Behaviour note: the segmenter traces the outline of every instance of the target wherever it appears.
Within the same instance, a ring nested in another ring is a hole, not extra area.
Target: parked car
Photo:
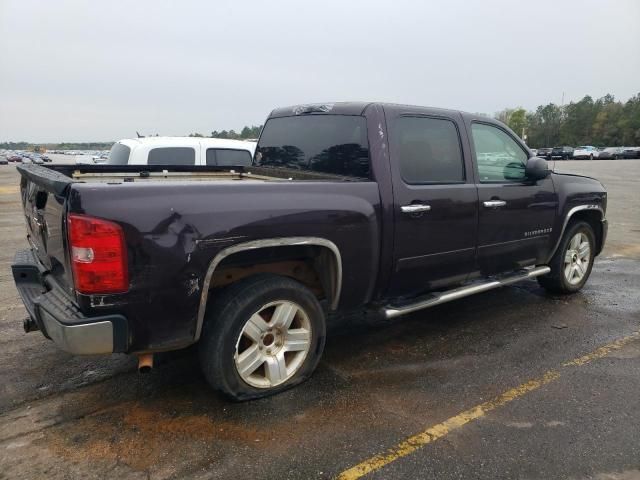
[[[623,147],[608,147],[600,151],[598,155],[598,159],[617,159],[622,158]]]
[[[31,158],[26,156],[22,157],[21,158],[20,163],[24,164],[28,164],[33,163]]]
[[[49,156],[45,155],[42,155],[41,158],[44,162],[52,162],[52,160]]]
[[[1,157],[0,158],[0,165],[8,165],[9,162],[7,158],[3,156]]]
[[[623,151],[622,150],[621,158],[630,159],[640,158],[640,147],[625,147]]]
[[[21,162],[22,158],[21,156],[14,154],[9,156],[8,155],[7,160],[10,162]]]
[[[251,164],[255,148],[255,143],[245,141],[211,138],[193,137],[142,137],[144,138],[127,139],[121,140],[112,146],[107,164],[112,165],[173,165],[196,166],[200,165],[219,166],[247,166]]]
[[[39,156],[35,156],[30,160],[35,164],[44,164],[44,162]]]
[[[308,378],[318,364],[324,347],[327,315],[339,319],[352,312],[376,312],[390,319],[525,279],[536,278],[544,288],[557,293],[572,293],[582,289],[607,238],[606,191],[599,181],[583,176],[552,173],[543,158],[531,157],[525,144],[505,125],[493,119],[456,111],[390,104],[340,103],[279,108],[270,114],[261,133],[252,166],[76,165],[19,166],[21,195],[32,249],[18,252],[12,268],[16,285],[29,314],[24,330],[39,330],[64,350],[75,354],[138,353],[141,367],[151,366],[154,352],[179,349],[198,343],[202,368],[209,384],[237,401],[275,394]]]
[[[577,146],[573,151],[572,158],[577,159],[589,159],[593,160],[594,158],[598,158],[599,152],[594,146]]]
[[[537,149],[537,156],[543,158],[550,160],[551,158],[552,148],[544,147],[542,148]]]
[[[551,154],[551,158],[558,158],[566,160],[573,158],[574,151],[573,147],[565,146],[560,147],[553,147]]]

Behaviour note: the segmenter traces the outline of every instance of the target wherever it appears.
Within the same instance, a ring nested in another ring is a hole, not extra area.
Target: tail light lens
[[[128,290],[127,252],[122,228],[115,223],[83,215],[72,214],[68,216],[68,233],[74,282],[76,291],[85,294],[93,294],[120,293]]]

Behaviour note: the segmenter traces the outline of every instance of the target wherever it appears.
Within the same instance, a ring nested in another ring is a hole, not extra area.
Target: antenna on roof
[[[136,131],[137,137],[138,138],[145,138],[145,136],[140,134],[140,133]]]

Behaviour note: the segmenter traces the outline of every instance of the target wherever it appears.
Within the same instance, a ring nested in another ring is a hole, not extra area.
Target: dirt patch
[[[203,449],[193,449],[194,442],[212,445],[222,442],[235,442],[258,445],[266,439],[266,435],[254,429],[241,427],[237,424],[223,421],[214,421],[206,415],[180,414],[171,413],[155,406],[150,406],[136,402],[130,402],[96,414],[90,415],[70,424],[64,424],[54,428],[46,434],[42,441],[52,452],[74,461],[98,461],[102,460],[123,463],[135,470],[146,471],[154,467],[160,467],[175,463],[177,459],[181,463],[196,461],[205,461],[212,462],[213,458],[203,458]]]

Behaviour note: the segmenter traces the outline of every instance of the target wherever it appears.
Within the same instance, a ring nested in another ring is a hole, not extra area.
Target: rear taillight
[[[102,293],[100,294],[125,292],[128,288],[127,252],[122,228],[115,223],[83,215],[71,214],[68,217],[68,231],[69,245],[75,288],[79,293],[88,294]]]

